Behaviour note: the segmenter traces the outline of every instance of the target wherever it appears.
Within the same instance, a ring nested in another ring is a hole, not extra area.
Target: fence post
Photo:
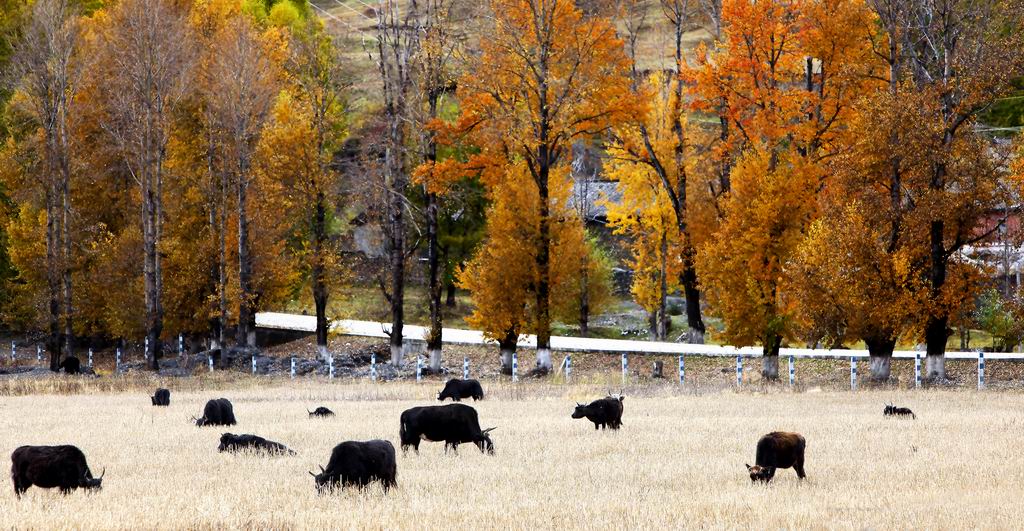
[[[93,349],[89,347],[88,352],[88,367],[91,368],[93,367]]]
[[[915,352],[915,387],[920,388],[922,384],[921,373],[921,361],[919,352]]]
[[[183,335],[179,333],[178,338],[178,354],[180,357],[183,353]]]
[[[371,366],[370,371],[371,381],[376,381],[377,379],[376,357],[375,353],[371,353]]]
[[[685,380],[685,368],[684,355],[678,355],[678,371],[679,381],[680,385],[683,385]]]
[[[736,360],[736,376],[737,386],[741,386],[743,378],[743,362],[742,355],[737,355]]]
[[[254,353],[251,357],[251,361],[252,373],[255,376],[257,371],[256,366],[256,357]]]
[[[568,383],[571,376],[572,366],[571,354],[567,354],[564,361],[565,369],[565,378]]]
[[[11,362],[15,361],[16,357],[16,345],[14,341],[12,341],[11,344]]]
[[[295,358],[293,355],[290,359],[290,376],[293,380],[294,379],[296,375],[296,367]]]
[[[985,365],[984,352],[979,350],[978,355],[978,390],[984,389],[985,383]]]
[[[789,357],[788,365],[789,369],[789,385],[794,387],[795,383],[795,356],[791,354]]]
[[[149,358],[149,339],[147,335],[144,340],[144,350],[143,357],[144,361],[148,362]]]
[[[470,364],[468,356],[464,357],[463,366],[463,379],[467,379],[469,378],[470,370]]]
[[[116,351],[115,364],[115,373],[120,371],[120,365],[122,356],[120,347],[117,347]],[[212,356],[211,355],[211,360],[212,360]],[[212,361],[211,362],[211,367],[212,365]]]
[[[628,358],[625,352],[622,355],[621,363],[622,369],[622,379],[623,385],[626,385],[628,381]]]
[[[335,369],[334,362],[333,353],[329,353],[328,356],[329,369],[328,373],[329,379],[333,379],[335,376]]]
[[[419,382],[422,380],[422,355],[417,354],[416,377],[416,381]]]
[[[513,352],[512,357],[512,381],[517,383],[518,379],[518,357],[516,352]]]
[[[41,346],[37,344],[37,363],[40,364],[42,363],[42,355]]]
[[[857,369],[856,358],[852,355],[850,358],[850,375],[851,391],[855,391],[857,386]]]
[[[213,373],[214,369],[214,366],[213,357],[211,353],[209,356],[208,354],[208,362],[209,372]]]

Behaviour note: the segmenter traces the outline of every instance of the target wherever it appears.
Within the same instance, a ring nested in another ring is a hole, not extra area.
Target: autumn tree
[[[626,3],[625,24],[627,31],[627,50],[631,59],[632,87],[641,100],[648,102],[646,114],[615,129],[617,158],[645,166],[654,178],[654,182],[662,188],[680,237],[678,244],[681,267],[677,269],[680,279],[670,283],[682,287],[685,296],[688,328],[687,337],[689,342],[702,343],[705,331],[700,304],[701,296],[694,262],[699,236],[694,234],[693,217],[689,212],[693,209],[692,180],[694,146],[685,117],[684,85],[681,75],[687,69],[683,39],[683,35],[691,22],[690,3],[685,0],[661,0],[659,11],[670,25],[672,32],[672,62],[653,75],[646,74],[639,69],[637,46],[640,30],[647,25],[647,5],[637,2]],[[659,308],[661,316],[655,320],[654,335],[660,339],[665,337],[664,325],[666,321],[663,295]],[[649,234],[656,238],[664,236],[655,232],[637,234]],[[620,187],[625,194],[630,189]]]
[[[763,344],[763,374],[770,379],[778,378],[778,351],[785,336],[792,336],[793,308],[785,306],[785,267],[817,213],[817,192],[827,173],[822,162],[845,146],[846,123],[852,116],[852,102],[874,72],[866,37],[873,20],[862,4],[852,0],[812,0],[790,2],[723,0],[723,41],[712,57],[699,49],[697,65],[683,75],[693,83],[693,109],[718,114],[728,133],[715,148],[729,173],[721,181],[721,190],[728,190],[721,203],[722,219],[719,230],[698,252],[697,271],[713,311],[725,320],[725,339],[740,345]]]
[[[920,259],[911,248],[900,248],[890,251],[887,247],[888,226],[879,223],[870,206],[848,195],[826,202],[826,212],[810,226],[806,239],[800,244],[788,269],[792,288],[786,292],[792,300],[798,335],[810,341],[822,341],[831,346],[840,345],[848,340],[862,340],[868,348],[871,378],[876,381],[889,380],[892,354],[898,340],[911,334],[921,322],[920,310],[925,304],[919,278],[915,274],[913,264]]]
[[[147,357],[155,370],[162,355],[163,309],[163,272],[161,251],[164,220],[163,195],[167,153],[176,106],[188,95],[196,56],[193,37],[183,8],[168,0],[127,0],[111,7],[98,31],[95,49],[91,50],[96,58],[96,65],[91,69],[89,84],[104,86],[107,99],[97,102],[104,106],[101,125],[107,139],[127,172],[138,187],[142,223],[143,277],[145,300],[145,329],[150,351]]]
[[[269,47],[275,44],[259,34],[247,15],[237,14],[227,21],[212,44],[212,54],[204,95],[213,130],[222,138],[224,172],[235,186],[237,215],[238,275],[239,288],[237,342],[239,346],[255,347],[255,295],[253,281],[254,258],[251,249],[249,199],[254,153],[270,114],[270,109],[279,89],[280,71]]]
[[[332,164],[332,158],[347,134],[347,98],[348,82],[334,42],[316,23],[311,21],[293,36],[287,67],[291,83],[289,90],[281,94],[274,108],[272,126],[265,139],[263,149],[266,154],[264,171],[280,179],[286,206],[298,215],[293,218],[292,239],[292,252],[300,260],[302,273],[311,291],[317,319],[316,338],[320,355],[326,359],[329,324],[327,306],[332,289],[337,286],[343,273],[338,250],[339,221],[336,215],[336,205],[340,176]]]
[[[45,271],[47,290],[47,347],[50,357],[50,370],[58,371],[63,348],[71,355],[74,335],[73,324],[74,312],[72,282],[72,202],[71,197],[73,153],[72,132],[74,117],[74,100],[81,72],[80,47],[80,31],[77,12],[64,0],[40,0],[33,4],[29,21],[12,57],[11,72],[16,88],[15,106],[31,123],[32,130],[25,133],[38,162],[32,165],[26,180],[16,184],[13,190],[20,191],[25,199],[37,195],[44,207],[41,212],[45,220]]]
[[[475,255],[458,274],[460,286],[471,292],[474,310],[466,321],[475,329],[483,330],[484,336],[499,343],[502,371],[510,374],[512,357],[519,337],[535,328],[536,287],[541,274],[536,261],[537,247],[530,244],[538,237],[540,229],[540,200],[532,181],[525,178],[530,170],[521,162],[500,171],[488,172],[488,194],[492,201],[487,216],[486,236]],[[552,288],[552,315],[557,318],[570,319],[579,312],[579,271],[588,262],[590,270],[589,297],[598,309],[610,298],[610,270],[600,256],[593,254],[582,225],[569,201],[573,185],[565,165],[551,174],[551,192],[553,221],[551,225],[551,267],[549,271]]]
[[[869,3],[877,22],[876,30],[865,35],[880,64],[878,83],[864,89],[855,107],[855,118],[849,122],[848,149],[829,163],[830,177],[824,188],[821,204],[825,212],[801,250],[793,268],[796,298],[810,299],[799,310],[813,336],[826,332],[834,339],[863,339],[870,353],[873,379],[888,379],[891,353],[898,338],[924,338],[928,345],[926,376],[939,381],[945,377],[943,357],[952,316],[968,314],[981,284],[977,267],[956,257],[965,246],[986,240],[997,228],[983,226],[980,221],[997,206],[1012,200],[1005,185],[1000,151],[974,130],[978,114],[1010,86],[1010,79],[1021,67],[1021,61],[1010,51],[1021,46],[1015,35],[1004,32],[1005,27],[1019,27],[1021,13],[1014,3],[908,2],[873,0]],[[937,48],[920,45],[924,42],[938,43]]]
[[[537,335],[537,366],[541,371],[551,369],[552,228],[556,206],[552,196],[552,177],[568,167],[573,142],[587,139],[619,123],[636,108],[628,83],[628,61],[612,24],[602,17],[585,17],[570,0],[494,0],[489,3],[490,26],[482,33],[479,56],[474,58],[458,85],[462,113],[452,131],[480,149],[466,164],[484,169],[523,163],[527,171],[511,174],[521,180],[517,187],[536,190],[538,207],[537,236],[529,241],[535,248],[536,279],[531,324]],[[518,290],[530,289],[530,285],[521,285]]]
[[[905,194],[900,206],[910,210],[906,231],[922,231],[907,236],[928,247],[927,262],[922,271],[929,293],[929,318],[923,330],[927,348],[927,378],[945,380],[945,347],[949,334],[949,319],[964,302],[964,292],[956,283],[957,253],[965,246],[992,235],[978,225],[985,210],[1005,200],[1001,186],[1002,168],[990,155],[988,144],[973,128],[980,114],[998,97],[1012,89],[1011,81],[1024,72],[1021,54],[1024,13],[1019,2],[999,0],[968,2],[937,0],[912,4],[897,20],[899,31],[888,38],[897,41],[905,66],[900,73],[900,81],[911,87],[895,105],[912,106],[919,119],[899,126],[921,128],[923,139],[911,161],[923,163],[924,168],[919,181],[898,183]],[[887,2],[876,2],[877,7],[886,8]]]

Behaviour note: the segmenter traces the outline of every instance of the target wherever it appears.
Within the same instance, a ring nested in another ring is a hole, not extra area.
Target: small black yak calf
[[[916,416],[909,408],[899,407],[894,406],[890,403],[885,406],[883,413],[884,416],[910,416],[916,421]]]
[[[429,406],[412,408],[403,412],[400,418],[400,440],[404,453],[411,445],[418,454],[418,447],[421,440],[445,442],[445,452],[450,446],[455,452],[460,443],[473,443],[483,452],[493,455],[494,447],[488,434],[496,428],[492,428],[481,431],[476,410],[468,405],[460,404],[451,404],[442,406]]]
[[[151,398],[152,405],[157,406],[169,406],[170,402],[170,390],[163,388],[158,388],[155,393]]]
[[[442,391],[438,395],[437,399],[442,402],[447,398],[451,398],[454,402],[458,402],[465,398],[473,398],[474,401],[482,399],[484,395],[479,381],[472,379],[467,380],[455,379],[449,379]]]
[[[61,369],[67,374],[81,374],[81,363],[78,357],[73,356],[69,356],[59,363],[60,370]]]
[[[267,440],[261,437],[250,434],[237,435],[229,433],[223,433],[220,439],[219,452],[231,452],[250,451],[254,453],[260,453],[272,455],[296,455],[296,453],[283,444]]]
[[[312,411],[307,410],[310,417],[324,417],[333,416],[336,414],[329,409],[323,406],[321,406]]]
[[[594,401],[587,405],[577,404],[572,416],[573,419],[586,418],[595,424],[595,430],[608,427],[612,429],[619,429],[622,424],[623,403],[624,395],[617,398],[611,396]]]
[[[15,492],[18,497],[33,485],[43,488],[59,488],[64,495],[80,487],[87,489],[101,489],[103,474],[98,478],[94,478],[87,464],[85,456],[79,448],[69,445],[60,446],[20,446],[11,455],[12,463],[11,474]]]
[[[755,460],[755,466],[746,465],[751,481],[771,482],[778,468],[793,468],[801,480],[806,477],[804,470],[804,458],[806,443],[804,437],[796,433],[786,432],[773,432],[764,436],[758,441]]]
[[[203,417],[195,420],[197,426],[208,426],[221,425],[225,426],[237,424],[236,419],[233,413],[233,407],[230,401],[224,398],[209,400],[204,407]]]
[[[385,492],[396,484],[397,469],[395,448],[390,441],[380,440],[372,440],[363,442],[349,441],[338,444],[333,450],[326,470],[322,465],[320,475],[309,472],[315,479],[318,492],[342,486],[355,485],[361,489],[374,481],[380,481]]]

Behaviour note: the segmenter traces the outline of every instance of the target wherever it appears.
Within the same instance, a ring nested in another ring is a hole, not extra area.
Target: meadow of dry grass
[[[483,427],[495,426],[496,456],[485,456],[468,444],[457,455],[445,455],[441,444],[425,443],[419,455],[398,456],[398,488],[385,496],[378,487],[318,496],[307,472],[326,462],[332,447],[340,441],[385,438],[397,444],[398,416],[407,407],[431,403],[437,385],[300,382],[213,381],[173,390],[170,408],[153,408],[143,392],[95,388],[76,394],[36,394],[0,397],[0,452],[4,458],[20,444],[75,444],[83,449],[95,474],[106,467],[103,491],[68,495],[33,488],[19,501],[8,482],[0,493],[0,528],[52,529],[259,528],[442,529],[631,528],[1018,528],[1023,517],[1024,473],[1018,455],[1024,397],[1018,393],[949,391],[767,392],[718,391],[683,395],[670,386],[627,388],[622,431],[595,432],[591,424],[569,418],[573,403],[603,395],[598,386],[484,383],[490,398],[476,404]],[[751,485],[742,464],[752,461],[757,437],[775,429],[799,431],[807,437],[807,481],[799,482],[791,470],[781,471],[770,487]],[[300,455],[280,458],[217,454],[220,432],[253,433],[291,445]],[[186,421],[208,398],[231,398],[240,424],[229,429],[195,427]],[[882,403],[891,399],[918,412],[917,421],[882,418]],[[326,404],[339,414],[334,419],[310,420],[304,409]]]

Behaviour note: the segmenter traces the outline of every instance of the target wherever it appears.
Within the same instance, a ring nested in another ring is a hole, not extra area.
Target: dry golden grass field
[[[82,394],[32,394],[0,397],[0,451],[8,468],[8,455],[20,444],[75,444],[84,451],[95,474],[106,468],[103,490],[90,494],[80,490],[67,496],[34,487],[18,501],[7,478],[0,494],[0,529],[475,529],[908,528],[1020,528],[1024,519],[1024,475],[1020,445],[1024,422],[1024,395],[1005,392],[930,391],[790,392],[779,390],[681,394],[671,386],[627,388],[622,431],[596,432],[588,421],[570,419],[573,403],[603,396],[604,387],[526,383],[517,386],[484,382],[489,398],[475,404],[483,427],[495,426],[496,456],[484,456],[473,445],[463,445],[458,455],[445,455],[441,443],[423,443],[420,454],[398,455],[398,488],[385,495],[379,487],[318,496],[308,472],[327,462],[332,447],[341,441],[386,438],[398,446],[398,416],[407,407],[433,403],[438,384],[246,380],[167,381],[173,395],[170,408],[153,408],[145,391],[92,389]],[[800,431],[807,438],[807,480],[799,482],[791,469],[780,470],[770,486],[751,485],[743,463],[753,463],[756,439],[772,430]],[[290,445],[299,456],[271,458],[217,453],[216,448],[222,431],[257,434]],[[239,426],[196,428],[187,417],[199,413],[206,399],[222,396],[233,401]],[[884,400],[915,409],[917,421],[882,418]],[[333,419],[309,419],[305,409],[325,404],[339,414]]]

